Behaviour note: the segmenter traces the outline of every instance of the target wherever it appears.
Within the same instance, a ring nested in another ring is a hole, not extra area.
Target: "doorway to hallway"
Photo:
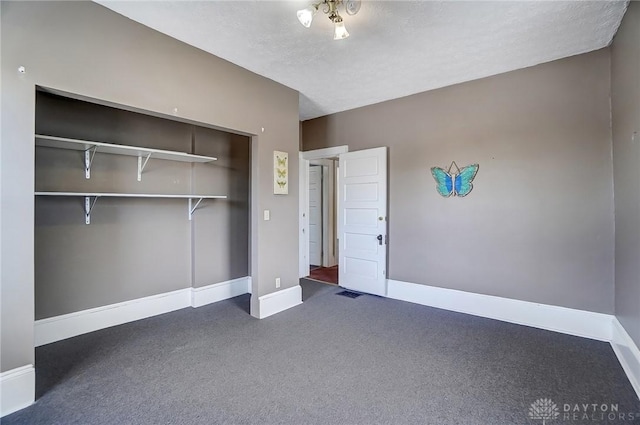
[[[337,248],[336,231],[336,188],[337,158],[323,158],[309,161],[307,197],[308,201],[308,263],[309,271],[306,277],[323,283],[338,284],[338,266],[335,253]]]
[[[336,280],[341,287],[386,297],[387,223],[387,147],[382,147],[350,152],[346,146],[300,152],[300,214],[299,277],[306,277],[323,281],[328,273],[337,274]],[[322,197],[313,197],[313,191],[317,194],[322,192]],[[325,179],[334,180],[324,186]],[[316,175],[316,183],[309,183]],[[327,195],[329,188],[334,192]]]

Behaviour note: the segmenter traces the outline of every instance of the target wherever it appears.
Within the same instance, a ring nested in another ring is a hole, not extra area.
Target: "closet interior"
[[[35,320],[43,319],[191,287],[195,288],[249,276],[250,137],[194,124],[65,96],[39,89],[36,93],[35,142]]]

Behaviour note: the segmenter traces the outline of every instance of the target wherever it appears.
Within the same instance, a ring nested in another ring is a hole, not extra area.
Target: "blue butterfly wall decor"
[[[456,196],[463,197],[469,194],[473,188],[472,182],[478,172],[479,166],[477,163],[463,167],[461,171],[455,162],[452,162],[448,170],[446,172],[443,168],[437,167],[432,167],[431,172],[437,184],[436,188],[439,194],[444,197]]]

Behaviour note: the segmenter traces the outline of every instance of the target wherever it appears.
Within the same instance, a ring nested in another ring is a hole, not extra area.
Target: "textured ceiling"
[[[304,120],[530,66],[602,48],[611,42],[627,7],[627,1],[363,1],[361,11],[355,16],[343,15],[346,26],[351,35],[347,40],[332,40],[332,24],[321,11],[317,14],[310,29],[305,28],[297,22],[296,11],[311,3],[304,0],[274,1],[114,1],[98,0],[97,2],[136,21],[294,89],[300,92],[300,119]]]

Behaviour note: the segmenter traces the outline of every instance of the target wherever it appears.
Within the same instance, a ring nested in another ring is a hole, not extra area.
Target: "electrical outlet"
[[[275,285],[276,289],[279,288],[280,288],[281,282],[279,277],[275,279]]]

